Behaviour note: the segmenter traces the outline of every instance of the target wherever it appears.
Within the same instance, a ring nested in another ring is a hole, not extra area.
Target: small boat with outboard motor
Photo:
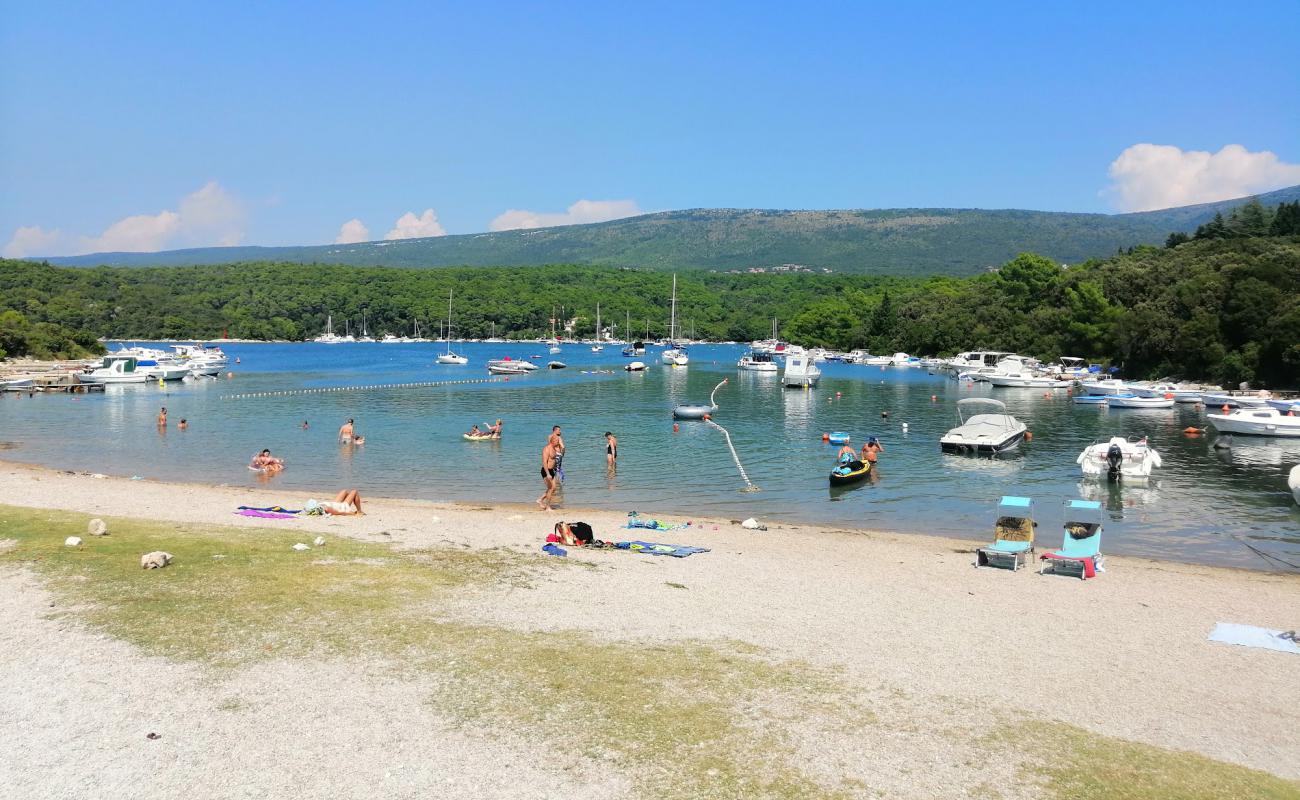
[[[1221,433],[1292,438],[1300,437],[1300,416],[1290,416],[1274,408],[1262,407],[1236,409],[1227,414],[1206,414],[1208,421]]]
[[[1174,397],[1146,397],[1128,393],[1105,395],[1106,405],[1110,408],[1141,409],[1159,409],[1172,408],[1175,403]]]
[[[1136,440],[1130,440],[1123,437],[1112,437],[1108,441],[1095,443],[1086,448],[1076,459],[1085,477],[1094,478],[1105,476],[1112,481],[1124,479],[1132,480],[1149,478],[1153,468],[1162,466],[1161,456],[1156,450],[1148,445],[1146,437]]]

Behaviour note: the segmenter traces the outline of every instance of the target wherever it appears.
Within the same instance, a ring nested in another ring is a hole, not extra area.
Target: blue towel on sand
[[[705,553],[711,551],[705,548],[639,541],[626,541],[615,544],[616,548],[654,555],[665,555],[679,558],[683,558],[696,553]]]
[[[284,508],[280,506],[259,507],[238,506],[239,511],[248,510],[266,512],[282,513],[287,514],[296,514],[301,513],[301,510],[292,510]]]

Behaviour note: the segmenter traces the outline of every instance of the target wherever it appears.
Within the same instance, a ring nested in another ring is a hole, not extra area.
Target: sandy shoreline
[[[585,519],[605,539],[643,538],[711,548],[712,552],[680,560],[570,548],[570,558],[589,561],[596,569],[559,570],[534,587],[484,586],[454,612],[513,631],[579,630],[609,641],[733,641],[763,648],[780,657],[841,671],[849,683],[915,699],[919,707],[952,708],[958,717],[1003,708],[1076,725],[1107,736],[1189,751],[1294,779],[1300,777],[1300,657],[1208,642],[1205,637],[1218,621],[1287,629],[1300,625],[1300,576],[1121,557],[1109,558],[1107,572],[1094,581],[973,568],[970,540],[772,523],[768,531],[747,531],[727,520],[695,520],[691,528],[655,534],[625,530],[622,513],[565,509],[544,514],[535,508],[366,498],[366,516],[264,520],[236,516],[236,506],[299,503],[309,495],[296,492],[99,478],[13,463],[0,463],[3,504],[113,516],[301,531],[305,542],[319,534],[420,548],[454,545],[477,549],[498,548],[537,556],[545,534],[557,519]],[[574,597],[599,613],[557,614]],[[901,796],[928,796],[923,784],[898,790]],[[1054,532],[1039,532],[1050,544]]]

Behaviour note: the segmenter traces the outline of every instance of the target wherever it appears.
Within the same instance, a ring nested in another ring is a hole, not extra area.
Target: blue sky
[[[1171,205],[1300,181],[1300,73],[1294,59],[1300,16],[1293,0],[1232,8],[1210,3],[932,3],[924,5],[711,3],[591,4],[280,3],[264,4],[4,2],[0,39],[0,237],[9,254],[55,254],[114,244],[133,249],[219,243],[311,244],[331,242],[355,218],[368,238],[543,224],[654,210],[695,207],[845,208],[963,206],[1099,211]],[[1108,171],[1127,149],[1144,142],[1170,149],[1132,152],[1115,178]],[[26,247],[12,247],[18,228],[29,229]]]

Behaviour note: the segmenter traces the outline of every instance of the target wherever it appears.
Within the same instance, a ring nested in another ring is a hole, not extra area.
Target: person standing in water
[[[606,446],[607,466],[612,470],[616,468],[618,445],[617,439],[612,432],[607,431],[604,435],[606,442]]]
[[[339,441],[342,443],[351,443],[354,436],[354,420],[350,417],[340,428],[338,434]]]
[[[541,474],[545,487],[544,493],[538,498],[537,502],[540,508],[545,511],[552,510],[551,502],[559,484],[556,477],[557,471],[556,449],[552,440],[548,440],[542,451],[541,458]]]
[[[167,417],[168,413],[166,407],[161,407],[160,411],[157,418],[157,425],[160,427],[166,427],[168,422]]]
[[[566,448],[562,437],[560,425],[554,425],[548,442],[553,448],[555,452],[555,475],[557,486],[564,481],[564,475],[562,464]]]
[[[872,436],[868,440],[864,445],[861,452],[861,459],[866,462],[873,464],[877,463],[878,454],[884,451],[883,446],[876,437]]]

